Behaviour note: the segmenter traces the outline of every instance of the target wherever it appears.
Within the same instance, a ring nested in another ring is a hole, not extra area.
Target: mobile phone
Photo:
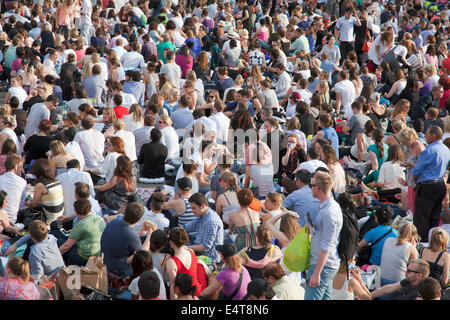
[[[65,229],[61,228],[60,231],[64,236],[68,237],[69,235],[69,234]]]
[[[353,263],[350,263],[348,267],[349,270],[351,270],[355,267],[357,266]]]

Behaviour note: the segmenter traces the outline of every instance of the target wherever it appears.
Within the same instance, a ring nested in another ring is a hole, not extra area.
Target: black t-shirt
[[[405,279],[400,282],[400,284],[403,288],[395,293],[394,294],[392,300],[415,300],[419,295],[416,287],[414,287]]]
[[[42,158],[47,159],[46,152],[50,151],[49,150],[49,143],[55,139],[51,136],[41,136],[36,134],[29,137],[26,142],[24,146],[24,151],[27,153],[26,162],[29,163],[33,160],[36,160]]]
[[[263,248],[257,249],[251,248],[246,251],[246,252],[249,258],[255,261],[258,261],[263,259],[266,255],[269,249],[270,248]],[[246,266],[247,269],[252,280],[259,278],[263,278],[262,274],[261,269],[249,267],[250,266]]]

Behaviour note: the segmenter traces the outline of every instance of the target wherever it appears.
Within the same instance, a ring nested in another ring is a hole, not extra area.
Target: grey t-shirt
[[[41,121],[45,119],[49,120],[51,111],[46,107],[44,103],[37,103],[32,106],[32,107],[29,114],[27,123],[24,130],[25,136],[28,137],[36,133],[36,134],[40,133],[38,128]]]
[[[359,133],[363,133],[364,131],[364,126],[366,122],[371,119],[368,116],[361,113],[357,114],[354,114],[350,119],[347,124],[348,128],[349,126],[351,130],[351,143],[354,144],[356,140],[358,132]]]
[[[279,105],[277,96],[276,92],[272,89],[266,89],[268,90],[262,91],[261,95],[264,99],[264,105],[263,107],[272,109],[275,106],[278,110]]]

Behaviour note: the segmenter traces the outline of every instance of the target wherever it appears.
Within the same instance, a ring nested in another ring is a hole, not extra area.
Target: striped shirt
[[[188,198],[180,197],[185,203],[186,207],[186,209],[184,213],[182,215],[178,216],[178,223],[180,227],[182,227],[195,219],[195,216],[192,211]]]

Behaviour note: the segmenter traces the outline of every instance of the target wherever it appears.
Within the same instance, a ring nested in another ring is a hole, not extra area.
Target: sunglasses
[[[319,186],[316,184],[314,184],[310,183],[309,186],[311,188],[315,186]]]
[[[420,273],[420,272],[413,270],[412,270],[408,268],[406,271],[406,272],[419,273]]]

